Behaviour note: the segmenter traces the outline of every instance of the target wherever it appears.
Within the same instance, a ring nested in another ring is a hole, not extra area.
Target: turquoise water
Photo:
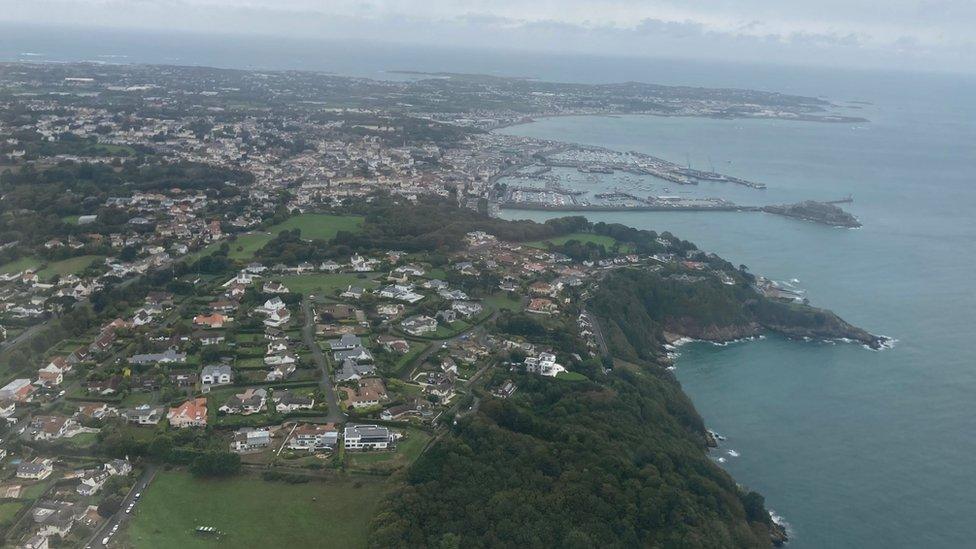
[[[842,98],[872,100],[861,112],[873,122],[859,125],[651,117],[557,118],[506,129],[508,133],[647,152],[678,162],[708,167],[769,184],[766,192],[713,184],[694,191],[747,203],[839,198],[853,192],[856,203],[845,206],[864,222],[862,230],[843,230],[757,213],[590,213],[589,218],[672,232],[730,260],[778,280],[798,279],[814,304],[831,308],[851,322],[899,340],[894,348],[877,353],[855,345],[794,342],[775,337],[721,347],[697,343],[682,348],[676,374],[710,427],[728,437],[715,455],[738,481],[765,494],[769,506],[789,523],[795,547],[973,547],[970,519],[976,514],[974,411],[976,298],[972,282],[976,266],[976,150],[976,87],[964,81],[936,80],[929,86],[914,80],[899,90],[845,80]],[[506,212],[506,217],[547,218],[545,213]]]

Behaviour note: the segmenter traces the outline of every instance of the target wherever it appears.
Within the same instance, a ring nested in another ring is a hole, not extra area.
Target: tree
[[[190,470],[194,475],[204,477],[223,477],[235,475],[239,473],[241,469],[241,459],[238,454],[226,451],[210,451],[199,455],[193,460]]]

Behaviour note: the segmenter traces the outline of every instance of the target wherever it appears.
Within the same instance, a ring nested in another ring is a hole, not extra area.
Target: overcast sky
[[[96,0],[0,0],[0,21],[180,30],[197,32],[250,33],[312,38],[377,40],[408,43],[605,54],[617,54],[867,67],[947,70],[976,73],[976,0],[561,0]]]

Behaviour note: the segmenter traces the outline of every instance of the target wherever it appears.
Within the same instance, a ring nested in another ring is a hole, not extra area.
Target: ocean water
[[[713,183],[689,192],[724,197],[743,204],[765,204],[810,199],[837,199],[853,193],[856,202],[843,206],[860,218],[865,227],[849,231],[758,213],[590,212],[588,218],[672,232],[751,270],[785,282],[796,278],[813,304],[830,308],[852,323],[898,340],[894,348],[876,353],[856,345],[797,342],[774,337],[720,347],[699,342],[682,347],[676,374],[709,426],[728,438],[713,455],[741,483],[766,495],[768,506],[789,523],[793,547],[973,547],[972,518],[976,513],[976,422],[973,405],[976,400],[976,291],[973,284],[976,253],[976,86],[967,79],[941,76],[906,78],[902,86],[843,74],[833,82],[818,80],[807,94],[872,102],[857,111],[872,122],[857,125],[630,116],[553,118],[503,130],[507,133],[639,151],[767,183],[765,192]],[[550,214],[509,210],[504,217],[544,219]],[[619,185],[619,175],[588,182],[593,187]],[[671,194],[687,190],[671,184]]]
[[[669,231],[778,281],[796,279],[814,304],[831,308],[853,323],[898,339],[895,348],[876,353],[855,345],[794,342],[775,337],[718,347],[699,343],[683,347],[676,374],[710,427],[728,437],[715,456],[742,483],[765,494],[768,505],[789,522],[794,548],[849,547],[973,547],[971,521],[976,514],[976,351],[976,289],[976,80],[970,77],[714,63],[702,61],[566,56],[467,50],[244,37],[35,27],[0,23],[0,60],[17,61],[187,64],[239,68],[318,70],[371,78],[401,78],[393,70],[472,72],[578,82],[644,81],[666,84],[749,88],[825,97],[872,121],[858,125],[628,116],[561,118],[505,129],[510,133],[639,151],[767,183],[765,192],[709,183],[693,189],[671,186],[670,192],[723,197],[744,204],[766,204],[807,199],[836,199],[853,193],[856,202],[845,206],[864,222],[862,230],[842,230],[756,213],[589,213],[589,218]],[[581,185],[612,187],[627,183],[614,176]],[[549,214],[519,211],[506,216],[545,219]]]

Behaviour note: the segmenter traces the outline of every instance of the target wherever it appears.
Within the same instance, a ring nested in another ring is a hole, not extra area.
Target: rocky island
[[[784,205],[773,205],[762,207],[761,211],[838,227],[851,228],[857,228],[862,226],[856,217],[831,203],[808,200],[794,204]]]

